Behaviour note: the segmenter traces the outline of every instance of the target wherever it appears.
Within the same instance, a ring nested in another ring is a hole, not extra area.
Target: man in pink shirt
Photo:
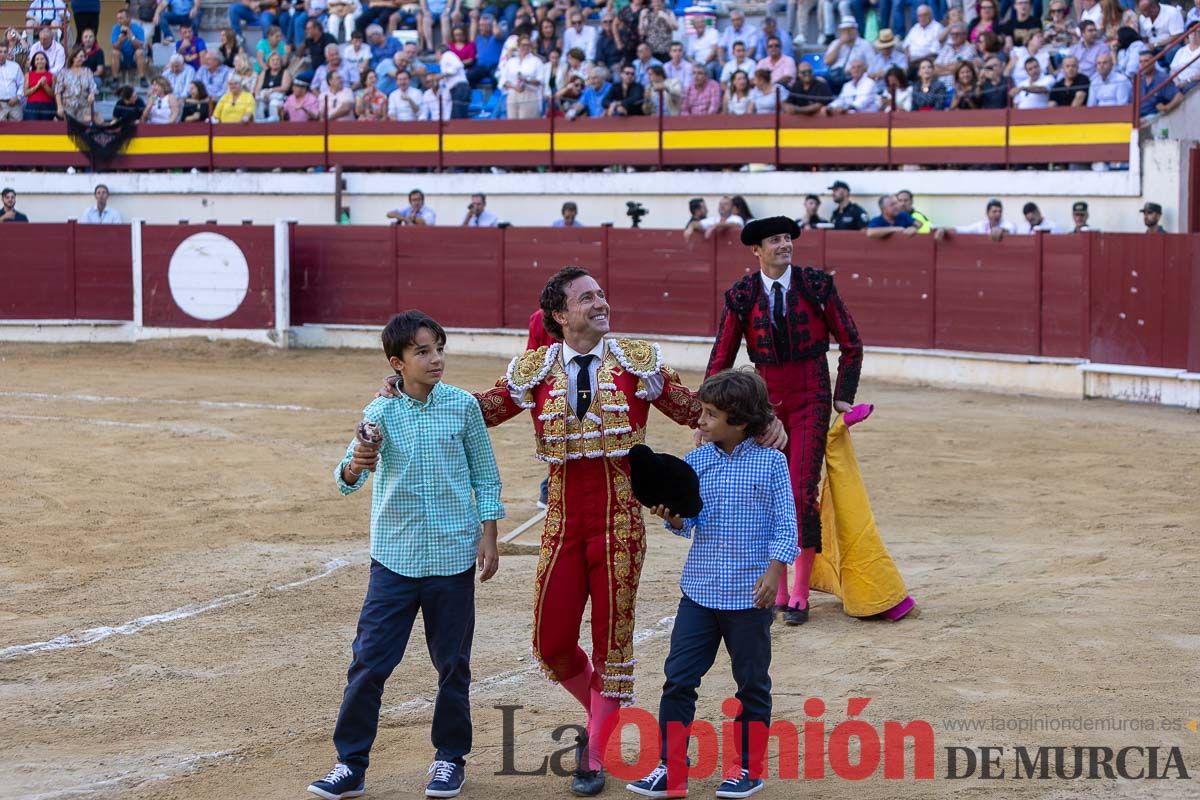
[[[693,79],[684,94],[681,110],[681,115],[707,115],[719,113],[722,102],[722,97],[719,82],[710,78],[705,67],[699,64],[693,64]]]
[[[309,81],[297,76],[292,82],[292,94],[285,100],[281,113],[281,118],[286,121],[293,122],[305,122],[319,119],[319,108],[317,98],[309,89]]]
[[[757,65],[757,69],[765,69],[771,71],[771,81],[773,85],[791,85],[797,77],[797,67],[794,59],[782,53],[781,41],[776,37],[771,37],[767,43],[767,56],[760,60]]]

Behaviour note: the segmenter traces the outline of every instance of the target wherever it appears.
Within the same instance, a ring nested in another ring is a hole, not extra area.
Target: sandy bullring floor
[[[366,579],[368,493],[342,499],[329,475],[385,370],[382,355],[367,352],[291,351],[186,342],[135,346],[0,346],[0,720],[0,798],[296,798],[334,762],[329,740]],[[945,780],[945,747],[992,745],[1178,746],[1191,775],[1200,772],[1200,738],[1185,723],[1200,716],[1200,577],[1200,417],[1186,411],[1102,402],[1062,402],[866,383],[859,397],[877,404],[877,414],[853,434],[882,531],[924,614],[896,625],[850,620],[832,597],[817,595],[809,626],[774,629],[775,714],[801,724],[805,698],[822,697],[829,729],[844,718],[847,697],[872,697],[864,720],[929,720],[937,736],[936,781],[846,780],[770,783],[764,797],[844,798],[1037,797],[1195,797],[1198,781]],[[474,664],[475,741],[464,798],[566,797],[564,778],[501,776],[501,704],[517,705],[515,766],[528,770],[556,748],[551,730],[582,719],[564,692],[545,683],[527,658],[533,556],[507,555],[495,580],[479,588]],[[390,682],[368,782],[369,798],[419,798],[430,758],[428,727],[434,682],[418,623],[407,659]],[[653,528],[639,599],[638,704],[655,710],[686,543]],[[493,432],[511,527],[530,516],[542,467],[531,458],[530,424],[524,417]],[[476,390],[500,375],[503,360],[451,358],[446,380]],[[719,701],[733,692],[724,655],[702,688],[701,717],[720,722]],[[1020,732],[1003,728],[1061,718],[1103,720],[1118,730]],[[654,412],[649,443],[683,453],[691,437]],[[693,797],[710,797],[714,780],[693,783]],[[1002,728],[964,732],[959,719]],[[606,797],[627,796],[612,779]]]

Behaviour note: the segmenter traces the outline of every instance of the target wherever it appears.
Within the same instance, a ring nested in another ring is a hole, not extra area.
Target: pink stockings
[[[803,548],[794,565],[794,579],[789,591],[786,567],[779,585],[776,598],[776,605],[804,609],[808,608],[809,585],[816,554],[815,548]]]
[[[561,681],[561,685],[581,704],[587,713],[587,729],[589,744],[590,769],[598,769],[602,766],[603,747],[606,736],[605,725],[615,719],[614,715],[619,708],[618,699],[603,696],[600,691],[592,687],[593,667],[590,660],[583,671],[568,679]]]

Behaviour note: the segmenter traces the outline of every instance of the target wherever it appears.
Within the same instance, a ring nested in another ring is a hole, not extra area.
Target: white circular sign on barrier
[[[234,313],[242,303],[248,291],[249,269],[245,256],[237,244],[225,236],[211,232],[201,232],[193,235],[181,242],[172,255],[169,263],[168,280],[172,296],[179,308],[194,318],[207,321],[222,319]]]

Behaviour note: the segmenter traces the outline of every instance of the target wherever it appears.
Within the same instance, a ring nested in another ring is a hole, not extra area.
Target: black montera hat
[[[750,221],[741,229],[741,242],[747,246],[757,246],[765,239],[780,233],[788,233],[794,240],[801,235],[801,226],[793,219],[786,216],[774,216],[776,217],[757,218]]]
[[[648,507],[663,504],[674,514],[685,517],[697,517],[703,506],[699,491],[699,480],[694,470],[683,460],[668,454],[656,453],[645,445],[636,445],[630,450],[631,480],[633,493],[639,502]]]

